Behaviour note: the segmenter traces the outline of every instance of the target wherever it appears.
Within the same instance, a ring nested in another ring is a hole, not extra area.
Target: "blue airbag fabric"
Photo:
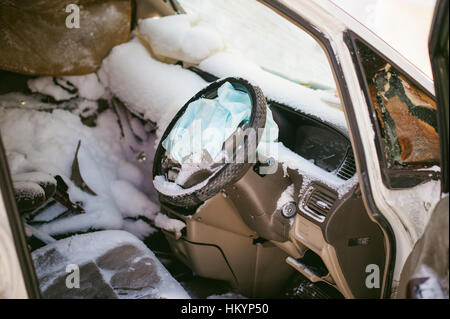
[[[218,90],[218,96],[214,99],[208,99],[204,98],[194,101],[187,107],[185,112],[176,123],[167,137],[161,144],[169,154],[171,158],[181,164],[188,158],[193,155],[202,153],[206,150],[213,161],[218,156],[222,149],[224,143],[236,130],[241,123],[249,122],[252,108],[251,99],[247,93],[237,90],[227,81]],[[267,113],[266,127],[261,140],[266,142],[275,141],[278,137],[278,129],[277,125],[274,121],[269,107]]]

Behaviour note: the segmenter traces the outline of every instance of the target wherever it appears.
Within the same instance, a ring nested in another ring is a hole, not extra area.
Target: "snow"
[[[126,219],[124,219],[123,224],[123,230],[124,230],[132,234],[133,234],[141,240],[143,240],[148,236],[158,231],[147,223],[140,219],[136,220]]]
[[[282,164],[286,176],[287,174],[287,168],[297,170],[302,175],[303,181],[301,193],[306,190],[310,182],[315,181],[320,182],[334,190],[338,193],[339,198],[340,198],[349,192],[358,182],[358,178],[357,174],[348,180],[341,179],[332,172],[328,172],[322,169],[289,149],[280,142],[277,142],[273,148],[268,148],[274,153],[268,154],[263,154],[266,156],[271,156],[280,163]]]
[[[123,219],[127,217],[144,216],[152,220],[160,209],[140,189],[144,174],[131,163],[124,146],[116,116],[111,109],[100,114],[97,123],[97,127],[91,128],[82,124],[79,117],[69,111],[58,109],[58,105],[47,103],[53,109],[52,113],[37,111],[32,108],[41,109],[41,103],[36,99],[28,99],[25,107],[19,102],[27,97],[23,95],[15,94],[15,100],[9,94],[5,102],[0,96],[0,128],[11,171],[14,177],[19,174],[37,171],[53,176],[60,175],[68,185],[68,192],[72,202],[81,202],[86,213],[67,217],[35,227],[41,231],[53,235],[57,235],[96,229],[121,229],[124,225]],[[81,139],[81,146],[78,156],[80,171],[85,182],[98,196],[93,196],[82,191],[70,180],[71,170],[77,144]],[[50,220],[64,211],[64,207],[58,204],[53,206],[36,220]],[[153,230],[142,227],[142,222],[127,221],[127,227],[142,232],[136,233],[138,237],[147,235]],[[150,143],[153,149],[154,139]],[[72,103],[81,102],[75,99]]]
[[[77,97],[84,98],[90,100],[97,100],[103,97],[106,93],[105,89],[101,84],[96,74],[92,73],[87,75],[79,76],[66,76],[59,79],[68,84],[68,88],[77,88],[71,93],[62,87],[63,83],[57,81],[52,77],[40,77],[28,80],[27,84],[30,90],[35,93],[39,93],[53,97],[57,101],[68,100]],[[56,84],[61,83],[61,85]]]
[[[144,46],[135,38],[130,42],[114,47],[108,57],[104,59],[99,75],[102,83],[133,112],[140,115],[144,118],[157,123],[161,134],[178,110],[193,96],[208,84],[196,74],[177,65],[166,64],[153,59]]]
[[[148,197],[140,191],[132,184],[127,181],[118,180],[111,183],[111,192],[115,201],[117,206],[122,213],[123,217],[132,217],[143,216],[153,220],[159,210],[159,206],[148,199]]]
[[[100,82],[97,74],[94,73],[81,76],[67,76],[62,78],[73,84],[78,90],[78,96],[90,100],[97,100],[105,96],[106,90]]]
[[[155,225],[158,227],[168,231],[171,232],[175,233],[177,238],[181,238],[181,230],[186,227],[185,223],[179,220],[170,218],[166,215],[160,213],[156,216],[155,221]]]
[[[145,36],[151,47],[153,52],[157,55],[179,60],[190,63],[197,64],[212,54],[224,49],[225,45],[217,31],[210,25],[195,15],[180,14],[156,19],[145,19],[140,21],[138,28],[140,34]]]
[[[348,180],[344,180],[338,177],[332,172],[327,172],[301,156],[287,148],[282,142],[260,143],[260,145],[265,147],[258,147],[258,152],[261,152],[261,157],[274,158],[277,162],[282,164],[286,176],[288,168],[296,170],[303,176],[303,185],[300,192],[304,193],[311,182],[315,181],[320,182],[336,191],[340,199],[347,194],[358,182],[358,178],[357,174]],[[184,189],[176,183],[168,181],[164,176],[155,176],[153,181],[156,189],[161,193],[170,196],[177,196],[192,192],[205,186],[211,178],[216,172],[200,183],[190,188]],[[287,190],[286,194],[282,195],[281,202],[289,197],[292,190]],[[183,176],[179,179],[182,181],[187,177]],[[188,168],[188,173],[193,168]]]
[[[217,170],[218,169],[223,166],[219,166],[214,169],[211,169],[211,164],[210,162],[190,163],[186,162],[181,165],[181,168],[176,178],[175,183],[179,185],[184,185],[193,174],[201,170],[207,170],[212,172]]]
[[[66,100],[73,98],[77,95],[76,94],[72,94],[65,90],[61,87],[57,85],[53,82],[53,77],[41,77],[36,79],[32,79],[28,81],[28,86],[31,91],[40,93],[51,96],[57,101]]]
[[[181,195],[196,191],[196,190],[200,189],[207,184],[210,179],[210,178],[215,175],[213,174],[205,180],[198,184],[192,187],[185,189],[180,186],[176,183],[168,181],[164,176],[158,175],[160,176],[155,176],[153,182],[156,189],[161,193],[166,195],[171,196]]]
[[[441,172],[441,168],[439,166],[435,165],[434,166],[425,168],[417,169],[419,171],[426,171]]]
[[[118,163],[117,170],[117,176],[119,180],[126,181],[132,184],[137,187],[139,187],[143,182],[143,177],[141,172],[138,167],[124,160],[122,160]]]
[[[19,181],[14,183],[15,192],[16,198],[20,201],[22,197],[23,198],[31,198],[40,197],[45,198],[45,194],[44,189],[37,184],[32,182],[28,182]]]
[[[82,265],[91,260],[95,260],[106,252],[117,247],[125,245],[131,245],[136,247],[143,253],[142,258],[147,257],[151,258],[152,262],[155,266],[156,273],[161,279],[155,287],[148,287],[150,293],[157,298],[181,298],[186,299],[190,297],[181,286],[170,274],[151,251],[138,239],[134,236],[124,231],[103,231],[93,233],[75,236],[55,242],[33,252],[33,259],[43,258],[45,254],[54,249],[72,264]],[[58,269],[61,266],[59,262],[51,264],[42,264],[46,267],[36,267],[37,276],[41,278],[48,276],[47,280],[41,283],[41,290],[45,290],[59,274]],[[105,280],[112,277],[111,271],[107,271],[103,269],[99,268]],[[129,297],[134,293],[130,292]],[[95,241],[95,245],[91,244]],[[138,291],[142,294],[144,292]]]
[[[26,173],[18,174],[14,175],[13,181],[16,182],[31,182],[49,184],[55,184],[56,186],[56,181],[51,175],[43,173],[37,172],[29,172],[31,173]]]
[[[261,88],[268,99],[289,106],[306,114],[314,116],[324,121],[332,124],[347,133],[347,126],[345,116],[342,110],[331,106],[326,101],[333,100],[334,92],[318,90],[314,90],[277,76],[262,69],[258,65],[236,52],[230,51],[215,54],[200,63],[199,68],[216,76],[221,77],[237,76],[245,79]]]
[[[116,96],[133,112],[158,125],[156,142],[176,112],[193,96],[208,84],[196,74],[177,65],[166,64],[154,59],[137,37],[129,42],[116,46],[104,60],[98,75],[70,76],[58,78],[44,77],[33,79],[28,82],[30,90],[53,97],[59,104],[41,102],[39,96],[29,96],[13,93],[0,97],[1,128],[12,172],[16,174],[33,170],[55,175],[60,174],[68,185],[71,201],[82,201],[86,214],[68,217],[38,227],[52,235],[94,229],[120,229],[125,226],[124,217],[127,229],[153,231],[139,220],[126,219],[143,216],[153,220],[159,211],[154,190],[146,182],[149,176],[144,167],[130,162],[130,157],[122,145],[120,132],[114,112],[109,110],[99,115],[97,128],[90,128],[82,125],[77,115],[90,116],[98,109],[96,99]],[[271,99],[320,118],[341,128],[346,128],[344,113],[326,103],[337,102],[333,93],[313,90],[277,76],[262,69],[258,65],[231,51],[215,53],[223,49],[223,43],[213,29],[198,17],[183,15],[174,17],[140,20],[139,32],[164,49],[178,51],[202,61],[199,67],[220,77],[235,76],[242,77],[261,87],[266,95]],[[327,173],[284,147],[280,147],[278,161],[303,173],[306,180],[318,179],[342,194],[356,183],[356,179],[344,182],[332,174]],[[76,145],[82,140],[78,161],[81,173],[86,182],[99,196],[93,196],[85,193],[71,182],[69,178]],[[177,195],[194,191],[204,186],[207,180],[189,189],[184,189],[160,176],[154,178],[154,187],[166,195]],[[123,130],[141,137],[146,135],[145,127],[134,117]],[[47,220],[56,216],[62,207],[55,206],[44,215]],[[154,147],[142,150],[146,157],[153,157]],[[52,114],[36,110],[53,110]],[[72,89],[70,93],[61,87]],[[138,236],[146,235],[139,231]]]
[[[295,202],[294,195],[294,184],[291,184],[283,191],[279,198],[277,202],[277,210],[280,210],[286,204],[290,202]]]

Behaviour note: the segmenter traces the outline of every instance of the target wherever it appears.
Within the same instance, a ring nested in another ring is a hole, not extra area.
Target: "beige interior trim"
[[[354,297],[350,289],[340,268],[336,253],[334,248],[326,242],[323,236],[321,228],[303,217],[299,215],[297,215],[293,226],[290,232],[290,237],[299,249],[309,248],[318,255],[319,255],[329,271],[329,275],[323,277],[319,277],[309,272],[292,258],[289,258],[285,261],[308,278],[313,282],[322,281],[327,283],[335,287],[343,294],[345,298],[354,298]]]

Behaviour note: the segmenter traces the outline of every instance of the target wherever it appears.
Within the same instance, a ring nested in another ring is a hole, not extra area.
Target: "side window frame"
[[[390,189],[401,189],[410,188],[430,180],[440,180],[440,172],[429,169],[419,169],[412,167],[399,167],[393,168],[388,166],[388,162],[385,157],[384,144],[381,131],[379,126],[375,108],[371,97],[368,85],[369,82],[366,76],[359,52],[358,47],[356,42],[358,41],[367,47],[377,55],[388,63],[412,84],[432,99],[435,100],[435,97],[419,83],[413,79],[403,70],[356,34],[348,29],[347,44],[352,54],[352,58],[356,69],[361,88],[363,88],[365,98],[368,106],[372,124],[375,131],[375,141],[376,149],[379,160],[381,173],[384,185]]]

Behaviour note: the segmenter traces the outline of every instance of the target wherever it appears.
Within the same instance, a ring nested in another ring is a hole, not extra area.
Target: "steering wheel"
[[[229,82],[235,89],[246,93],[249,95],[252,105],[250,119],[245,125],[258,133],[265,127],[267,102],[261,89],[240,78],[230,77],[214,82],[200,91],[184,105],[172,120],[166,129],[160,141],[155,154],[153,169],[153,178],[164,178],[165,182],[169,182],[166,165],[168,156],[167,152],[162,144],[185,111],[190,104],[198,99],[205,98],[211,99],[217,97],[217,91],[224,83]],[[243,177],[254,163],[231,160],[224,163],[211,174],[203,174],[201,182],[197,181],[196,186],[185,189],[180,193],[169,195],[164,193],[156,188],[159,194],[160,201],[169,204],[180,207],[189,208],[196,207],[215,195],[227,186],[233,184]],[[233,157],[242,159],[255,158],[254,154],[249,154],[249,151],[255,152],[260,140],[262,134],[248,134],[241,144],[236,148]]]

